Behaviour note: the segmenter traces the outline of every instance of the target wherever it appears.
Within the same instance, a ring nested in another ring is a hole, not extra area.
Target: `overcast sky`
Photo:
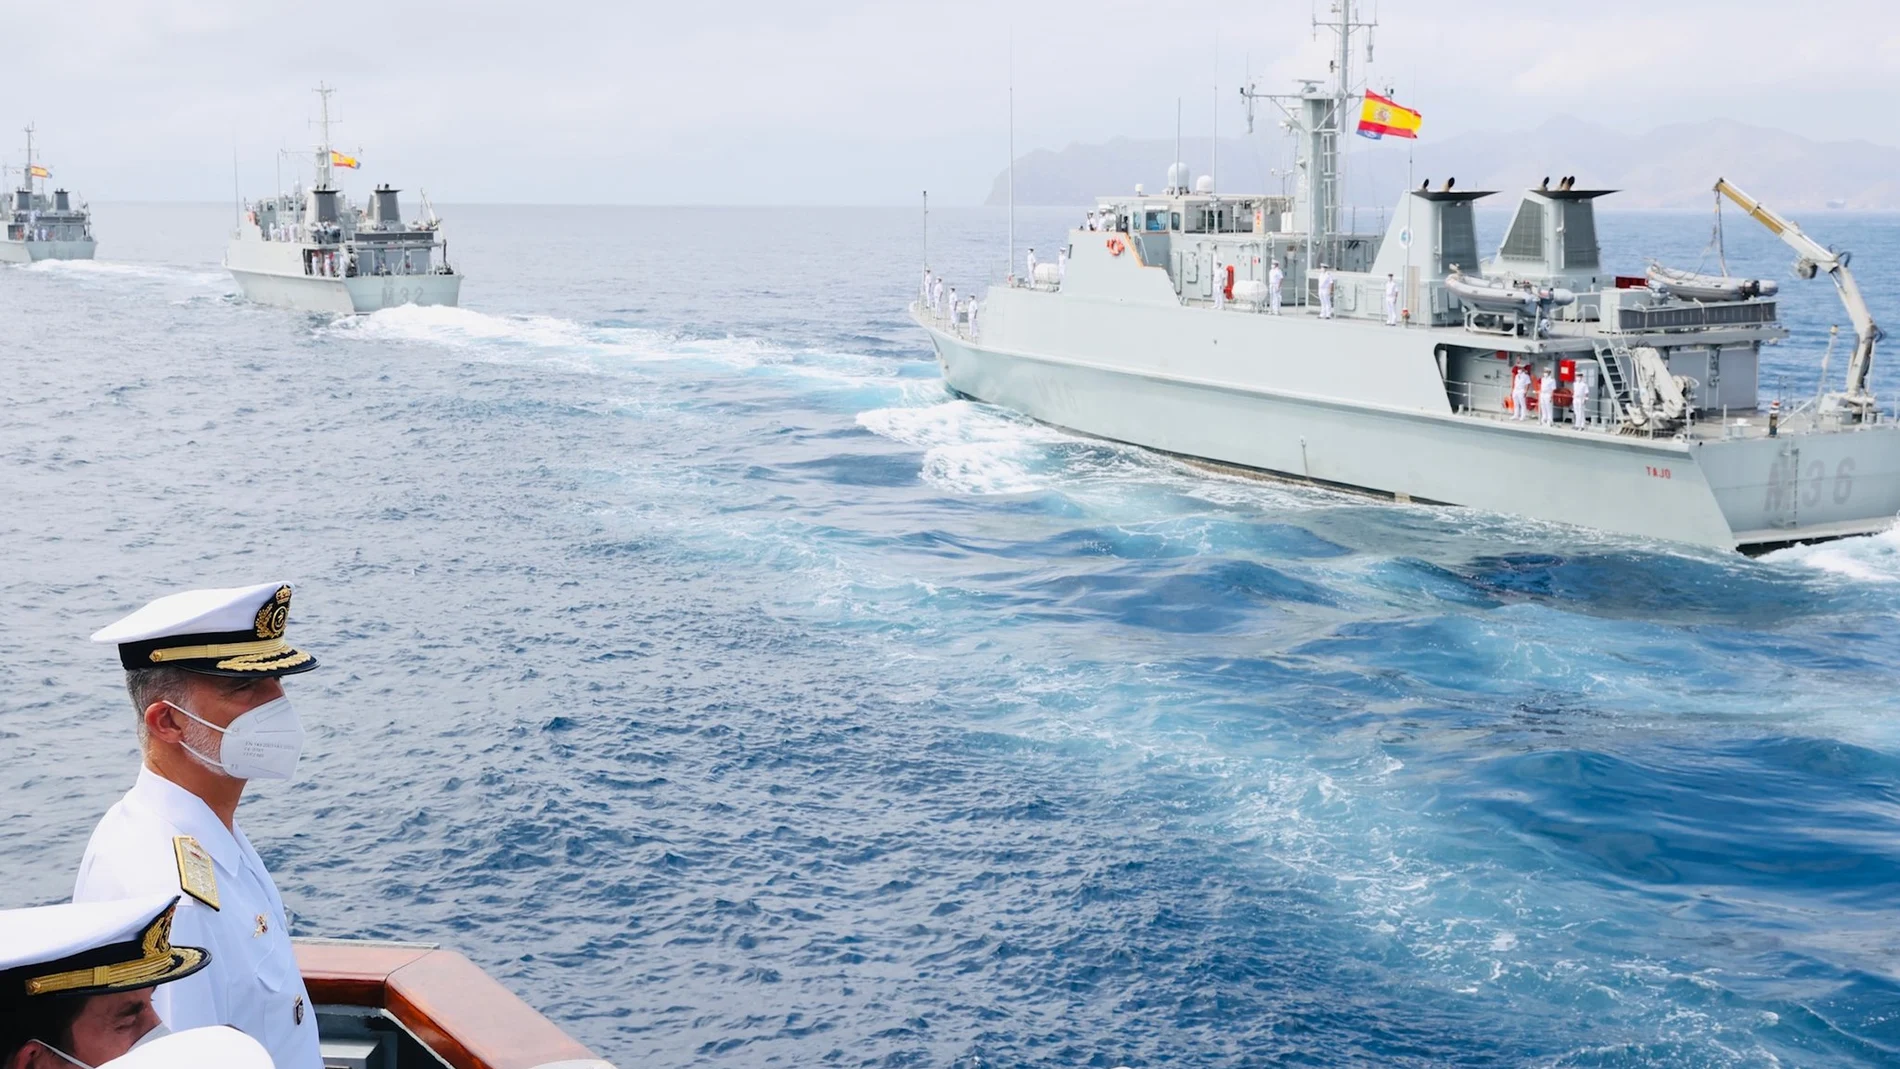
[[[361,152],[364,169],[351,183],[426,187],[437,202],[736,203],[910,204],[925,187],[944,203],[978,203],[1007,159],[1007,91],[1013,35],[1017,151],[1120,137],[1173,136],[1177,98],[1185,98],[1185,132],[1204,137],[1213,124],[1218,80],[1223,134],[1243,131],[1236,87],[1244,70],[1275,91],[1296,75],[1325,75],[1330,41],[1310,31],[1309,14],[1331,0],[1251,0],[1230,4],[1143,0],[974,0],[950,3],[513,0],[188,0],[0,0],[7,26],[40,25],[51,12],[71,34],[8,50],[0,129],[37,123],[42,156],[60,180],[95,200],[229,199],[234,146],[247,196],[272,187],[276,149],[310,145],[318,80],[334,84],[338,147]],[[1890,0],[1600,0],[1579,6],[1458,0],[1365,0],[1380,20],[1369,78],[1425,113],[1425,137],[1530,128],[1561,113],[1635,131],[1714,115],[1831,138],[1900,143],[1892,118],[1900,71],[1900,4]],[[22,134],[0,137],[0,154],[17,167]]]

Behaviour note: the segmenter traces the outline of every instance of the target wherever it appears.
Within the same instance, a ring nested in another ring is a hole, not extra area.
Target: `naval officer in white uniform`
[[[1276,316],[1281,314],[1284,273],[1278,260],[1272,260],[1268,278],[1271,314]]]
[[[90,1067],[106,1064],[167,1034],[167,1029],[153,1011],[153,989],[190,976],[207,966],[210,955],[202,948],[172,944],[170,934],[180,895],[173,894],[96,903],[52,905],[0,911],[0,1069],[71,1069],[71,1062]]]
[[[133,787],[100,821],[84,854],[73,897],[78,902],[183,892],[173,926],[176,940],[209,950],[212,965],[197,974],[157,990],[153,1007],[172,1030],[229,1024],[263,1043],[278,1069],[321,1069],[316,1023],[290,944],[283,905],[275,884],[235,816],[241,795],[251,779],[290,779],[303,746],[303,729],[279,678],[316,667],[316,660],[284,639],[292,588],[281,582],[250,587],[190,591],[161,598],[93,635],[93,641],[116,644],[137,716],[143,763]]]

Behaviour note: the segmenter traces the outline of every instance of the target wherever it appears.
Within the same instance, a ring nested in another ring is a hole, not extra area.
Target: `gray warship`
[[[1900,421],[1881,411],[1866,383],[1880,333],[1848,267],[1848,259],[1723,180],[1714,188],[1793,247],[1798,278],[1830,277],[1855,328],[1842,388],[1828,389],[1833,338],[1821,365],[1822,390],[1797,402],[1763,397],[1759,372],[1762,347],[1789,336],[1778,320],[1775,282],[1652,268],[1643,275],[1618,275],[1601,266],[1593,212],[1606,191],[1546,179],[1523,193],[1498,254],[1480,263],[1472,204],[1491,193],[1443,186],[1406,191],[1383,234],[1341,232],[1338,158],[1349,103],[1351,39],[1360,22],[1351,0],[1334,0],[1329,28],[1339,37],[1333,87],[1311,79],[1287,96],[1242,91],[1249,108],[1270,100],[1299,142],[1299,181],[1292,195],[1221,194],[1176,163],[1162,194],[1101,198],[1088,223],[1067,233],[1065,265],[1039,263],[960,309],[927,299],[912,304],[951,390],[1065,429],[1231,467],[1423,503],[1461,505],[1638,536],[1748,552],[1887,529],[1900,511]],[[1267,283],[1277,259],[1284,274],[1285,308],[1278,308]],[[1515,394],[1519,370],[1555,388]]]
[[[56,187],[50,195],[34,183],[50,180],[51,172],[36,159],[33,142],[34,128],[29,125],[26,129],[26,154],[19,187],[7,193],[4,215],[5,231],[0,237],[0,263],[29,263],[42,260],[93,259],[96,249],[88,207],[83,203],[75,208],[70,191]]]
[[[362,314],[406,304],[456,306],[462,276],[448,263],[446,239],[426,195],[422,196],[423,219],[413,224],[402,220],[398,190],[385,184],[374,187],[367,210],[354,205],[335,184],[336,167],[357,167],[357,161],[334,150],[330,140],[329,86],[319,86],[321,143],[315,148],[315,183],[245,204],[223,260],[246,298],[259,303],[321,313]]]

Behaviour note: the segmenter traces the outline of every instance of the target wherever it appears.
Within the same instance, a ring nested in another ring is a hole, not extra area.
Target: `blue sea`
[[[135,776],[133,721],[113,653],[85,636],[143,601],[184,586],[296,581],[292,636],[324,662],[289,686],[312,734],[298,780],[250,790],[240,818],[275,873],[300,934],[432,941],[456,948],[619,1066],[1869,1066],[1900,1064],[1900,535],[1859,538],[1752,559],[1455,509],[1411,506],[1222,474],[1034,424],[945,392],[925,337],[903,317],[924,250],[919,214],[905,209],[444,207],[465,305],[339,320],[247,305],[218,265],[229,207],[107,204],[96,211],[102,261],[0,269],[0,748],[13,779],[0,832],[9,906],[62,899],[94,821]],[[1845,323],[1829,283],[1789,280],[1787,250],[1731,213],[1730,266],[1782,279],[1793,339],[1770,352],[1763,386],[1793,402],[1812,395],[1829,323]],[[1851,247],[1877,313],[1900,323],[1900,217],[1816,213],[1802,220],[1819,238]],[[933,211],[930,257],[964,293],[1007,267],[1001,212]],[[1708,215],[1606,214],[1605,253],[1628,274],[1648,255],[1693,268],[1711,236]],[[1080,211],[1019,212],[1018,243],[1050,250]],[[1900,380],[1887,363],[1874,379],[1889,408]]]

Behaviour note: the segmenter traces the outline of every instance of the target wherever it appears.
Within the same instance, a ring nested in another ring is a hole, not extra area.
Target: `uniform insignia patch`
[[[193,836],[178,836],[173,839],[180,887],[187,894],[215,910],[220,908],[213,860]]]

